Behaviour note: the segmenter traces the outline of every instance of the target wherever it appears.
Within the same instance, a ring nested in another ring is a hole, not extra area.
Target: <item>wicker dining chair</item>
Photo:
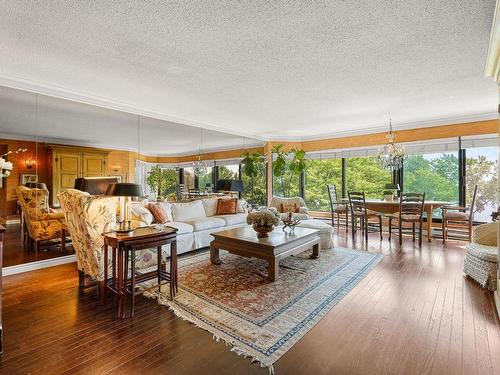
[[[364,192],[355,192],[353,191],[348,193],[351,215],[351,224],[352,234],[353,240],[357,229],[357,222],[359,219],[361,231],[364,231],[365,239],[367,242],[368,238],[368,223],[370,219],[377,218],[379,227],[380,235],[380,239],[382,239],[382,217],[380,213],[366,208],[366,201]]]
[[[468,237],[468,241],[471,242],[472,236],[472,227],[474,216],[475,203],[476,201],[478,187],[479,186],[475,185],[471,204],[469,207],[465,206],[442,206],[442,227],[443,243],[445,243],[448,237],[448,231],[451,227],[451,229],[463,231],[467,233]]]
[[[344,215],[345,221],[346,234],[348,232],[349,220],[348,222],[349,212],[349,208],[348,204],[339,201],[337,192],[336,185],[332,184],[327,185],[330,206],[331,214],[331,219],[332,227],[336,226],[335,225],[335,221],[334,217],[336,216],[337,224],[338,229],[340,230],[340,217]]]
[[[415,241],[416,229],[416,223],[418,223],[418,232],[419,246],[422,246],[422,237],[423,217],[425,197],[425,193],[413,192],[408,192],[404,193],[401,193],[400,198],[399,211],[390,216],[389,217],[389,236],[388,238],[390,241],[391,237],[393,224],[398,227],[399,245],[402,246],[402,236],[404,223],[411,223],[412,227],[412,233],[413,241]]]

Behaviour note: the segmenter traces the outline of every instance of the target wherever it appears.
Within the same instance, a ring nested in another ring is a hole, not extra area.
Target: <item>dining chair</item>
[[[404,223],[411,223],[413,241],[415,241],[416,229],[415,223],[418,223],[419,241],[419,246],[422,246],[422,237],[423,217],[425,197],[425,193],[415,192],[400,193],[399,211],[389,216],[389,236],[388,238],[390,241],[391,237],[393,224],[398,227],[399,245],[402,246],[402,236]]]
[[[337,226],[340,231],[340,217],[343,216],[345,217],[345,223],[346,233],[348,232],[348,228],[349,224],[348,223],[349,209],[348,204],[339,201],[337,192],[336,185],[332,184],[327,185],[330,206],[331,214],[331,221],[333,228],[335,225],[334,219],[335,215],[337,219]]]
[[[446,205],[442,207],[442,227],[443,243],[445,243],[448,237],[448,230],[452,229],[466,232],[468,236],[468,241],[471,242],[472,236],[472,227],[474,215],[474,211],[477,194],[478,186],[475,185],[471,204],[469,207],[465,206],[456,206]]]
[[[380,239],[382,239],[382,217],[380,213],[366,208],[366,201],[364,192],[358,192],[352,191],[348,193],[351,215],[351,222],[352,236],[354,240],[355,233],[357,229],[357,222],[359,219],[361,231],[364,231],[365,239],[367,242],[368,238],[368,223],[370,219],[377,218],[378,220],[380,235]]]

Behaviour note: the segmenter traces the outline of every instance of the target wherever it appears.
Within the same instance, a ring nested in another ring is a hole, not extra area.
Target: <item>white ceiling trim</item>
[[[16,77],[0,73],[0,85],[7,87],[31,92],[52,97],[58,98],[118,111],[177,123],[210,130],[228,133],[228,129],[209,124],[203,123],[187,119],[183,119],[149,109],[138,107],[132,104],[119,102],[111,99],[98,96],[91,94],[79,92],[66,88],[39,82],[35,82],[21,77]],[[265,141],[264,137],[258,135],[240,131],[235,129],[231,131],[232,135],[259,139]]]

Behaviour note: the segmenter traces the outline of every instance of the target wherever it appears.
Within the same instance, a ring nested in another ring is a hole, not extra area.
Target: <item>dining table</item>
[[[399,200],[389,201],[378,199],[366,199],[366,207],[371,210],[386,214],[392,214],[398,212],[400,203]],[[429,242],[432,242],[432,237],[433,211],[442,207],[446,205],[453,205],[453,202],[441,201],[425,200],[423,209],[425,213],[426,211],[427,220],[426,224],[427,228],[427,237]]]

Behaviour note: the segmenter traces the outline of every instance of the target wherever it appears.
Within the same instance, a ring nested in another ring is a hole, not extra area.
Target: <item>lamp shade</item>
[[[105,196],[111,196],[132,197],[142,197],[145,195],[141,185],[133,183],[113,183],[108,186]]]
[[[234,180],[224,179],[222,180],[218,180],[216,186],[216,190],[219,191],[224,191],[237,192],[241,193],[244,192],[243,185],[242,181],[238,180]]]
[[[106,192],[109,185],[118,182],[118,179],[115,177],[80,177],[75,180],[74,188],[78,190],[86,192],[92,195],[104,195]]]

